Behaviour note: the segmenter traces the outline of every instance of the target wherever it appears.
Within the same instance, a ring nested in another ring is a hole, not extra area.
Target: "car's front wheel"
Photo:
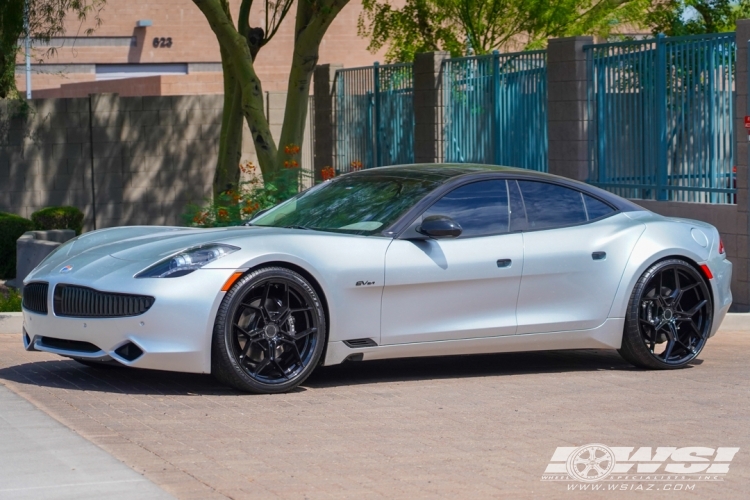
[[[628,308],[620,354],[626,360],[639,367],[655,369],[671,369],[685,366],[697,357],[705,345],[712,327],[713,307],[710,293],[705,279],[693,266],[680,259],[671,259],[655,263],[642,275],[634,288]]]
[[[266,267],[254,271],[239,279],[227,293],[219,309],[214,328],[212,352],[212,374],[222,382],[244,391],[259,393],[276,393],[288,391],[302,383],[316,367],[324,350],[326,321],[320,298],[307,280],[293,270],[277,267]]]

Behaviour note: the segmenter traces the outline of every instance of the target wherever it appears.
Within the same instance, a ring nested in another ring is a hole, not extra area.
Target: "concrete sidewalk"
[[[173,498],[151,482],[98,447],[53,419],[0,384],[0,498],[25,499],[126,499],[164,499]]]

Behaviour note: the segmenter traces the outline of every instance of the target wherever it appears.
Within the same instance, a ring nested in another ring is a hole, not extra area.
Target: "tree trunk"
[[[239,162],[241,157],[243,118],[241,105],[242,101],[241,88],[236,78],[230,61],[223,47],[221,51],[224,76],[224,101],[218,158],[213,186],[214,197],[230,189],[238,189],[240,178]]]
[[[15,63],[16,57],[20,49],[18,42],[24,33],[24,2],[20,0],[3,1],[2,11],[0,14],[0,99],[13,98],[17,97],[17,92],[15,80]]]
[[[279,145],[279,153],[276,162],[276,169],[281,172],[282,180],[281,187],[289,194],[297,193],[300,167],[311,169],[312,165],[302,165],[300,156],[303,142],[308,109],[308,98],[311,76],[318,58],[314,57],[312,64],[303,65],[297,60],[301,57],[296,50],[291,70],[284,114],[284,118]],[[285,148],[289,146],[296,146],[300,148],[300,153],[291,155],[286,153]],[[292,166],[292,162],[297,162],[297,167]]]
[[[246,38],[234,28],[227,10],[222,7],[222,0],[193,0],[206,17],[232,67],[234,77],[241,90],[241,111],[249,127],[256,150],[259,165],[265,182],[275,182],[282,193],[293,194],[296,190],[299,170],[295,168],[285,168],[284,161],[298,160],[299,153],[290,157],[283,150],[280,154],[271,134],[263,103],[263,94],[260,80],[254,70],[253,57]],[[290,73],[285,118],[281,135],[281,143],[284,147],[291,144],[301,147],[308,107],[307,101],[312,73],[317,62],[320,43],[329,25],[349,0],[331,0],[320,2],[298,1],[297,6],[294,55]],[[242,18],[247,16],[241,12],[240,24],[244,25]]]
[[[316,10],[310,2],[299,1],[296,17],[295,45],[289,79],[284,118],[280,140],[280,150],[276,162],[276,167],[282,174],[285,189],[292,195],[298,191],[299,168],[286,168],[285,162],[295,160],[301,165],[299,154],[287,155],[282,148],[291,145],[302,147],[308,111],[308,100],[312,75],[319,58],[319,48],[323,37],[334,18],[348,2],[348,0],[335,0],[329,4],[327,11]]]

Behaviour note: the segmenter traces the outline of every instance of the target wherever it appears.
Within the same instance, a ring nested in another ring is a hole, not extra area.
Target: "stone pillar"
[[[442,62],[450,57],[448,52],[417,53],[413,65],[414,90],[413,101],[415,124],[414,153],[415,163],[433,163],[440,162],[443,157],[442,96]]]
[[[748,101],[748,42],[750,38],[750,19],[737,20],[736,31],[736,59],[735,99],[735,155],[737,195],[736,246],[730,258],[733,262],[733,310],[750,311],[750,288],[748,238],[750,231],[748,216],[750,201],[748,194],[748,134],[744,126],[744,116],[750,115],[750,109]]]
[[[548,157],[549,173],[583,181],[588,178],[588,131],[586,59],[582,46],[593,43],[593,38],[582,36],[549,40],[547,53],[548,103],[547,121],[548,125]]]
[[[326,64],[316,66],[314,73],[313,103],[314,111],[314,153],[314,181],[322,180],[321,171],[324,167],[335,166],[335,115],[335,71],[344,67],[340,64]]]

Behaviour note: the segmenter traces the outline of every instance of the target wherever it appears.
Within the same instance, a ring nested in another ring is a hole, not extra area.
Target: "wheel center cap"
[[[265,326],[264,331],[266,337],[270,339],[274,337],[278,334],[279,329],[277,325],[273,324],[269,324]]]
[[[665,311],[664,309],[663,315],[664,319],[669,321],[670,320],[673,318],[673,311],[670,309],[666,309]]]

